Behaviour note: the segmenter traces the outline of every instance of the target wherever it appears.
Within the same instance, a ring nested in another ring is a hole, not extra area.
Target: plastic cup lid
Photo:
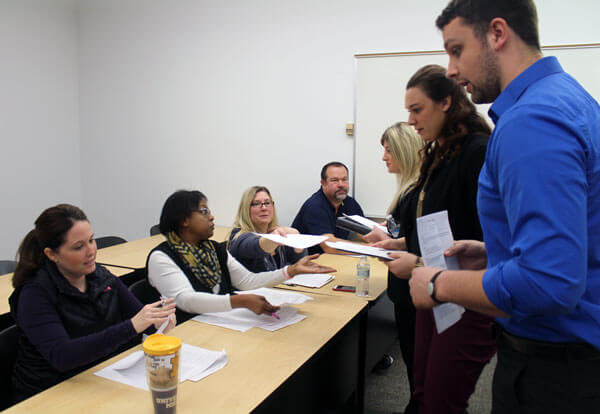
[[[181,347],[182,343],[180,338],[165,335],[161,334],[154,334],[147,337],[142,346],[145,353],[158,356],[171,354],[177,352]]]

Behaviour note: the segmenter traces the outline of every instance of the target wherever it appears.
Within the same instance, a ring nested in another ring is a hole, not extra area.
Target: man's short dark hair
[[[179,190],[174,193],[166,200],[162,210],[159,225],[160,231],[163,235],[167,235],[170,232],[174,232],[178,234],[181,225],[185,219],[191,216],[193,212],[197,210],[200,202],[207,200],[206,196],[200,191],[195,191]]]
[[[342,163],[337,161],[333,161],[328,163],[324,165],[321,171],[321,178],[323,181],[327,181],[327,177],[326,173],[328,168],[333,166],[334,167],[342,167],[346,169],[346,170],[348,174],[348,169],[346,165]]]
[[[514,32],[529,46],[539,51],[540,47],[538,28],[538,20],[536,8],[533,0],[451,0],[436,21],[436,26],[441,30],[455,18],[459,17],[463,19],[465,23],[472,26],[476,36],[483,40],[488,30],[490,21],[497,17],[503,18]]]

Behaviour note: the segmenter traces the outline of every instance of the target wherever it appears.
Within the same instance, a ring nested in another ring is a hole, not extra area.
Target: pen
[[[170,320],[170,316],[169,316],[166,321],[163,322],[156,332],[156,334],[162,334],[167,326]],[[161,295],[161,305],[159,306],[163,307],[165,305],[167,297]]]
[[[277,314],[273,312],[272,314],[271,312],[271,316],[272,316],[279,320],[280,318]]]

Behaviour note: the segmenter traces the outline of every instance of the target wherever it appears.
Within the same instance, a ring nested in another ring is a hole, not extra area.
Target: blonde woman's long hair
[[[257,232],[256,228],[252,222],[250,212],[252,202],[258,192],[266,192],[269,196],[269,198],[273,204],[273,218],[268,227],[270,229],[278,226],[277,216],[273,199],[269,190],[263,186],[253,186],[244,191],[239,204],[237,214],[233,225],[233,229],[240,228],[240,229],[234,238],[238,237],[241,234],[248,232]],[[226,239],[230,241],[230,236]]]
[[[419,178],[420,172],[422,154],[421,153],[424,143],[413,127],[406,122],[399,122],[386,129],[382,135],[380,142],[382,146],[387,143],[391,154],[400,171],[396,173],[397,185],[397,191],[386,213],[391,214],[400,199],[409,191]]]

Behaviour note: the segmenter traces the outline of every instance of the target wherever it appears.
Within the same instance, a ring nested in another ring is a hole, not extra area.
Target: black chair
[[[103,237],[95,238],[97,247],[99,249],[107,247],[124,243],[128,242],[127,241],[126,239],[116,236],[107,236]]]
[[[0,332],[0,411],[4,410],[12,405],[11,383],[13,367],[16,359],[18,347],[19,331],[16,325],[13,325]]]
[[[12,260],[0,260],[0,275],[4,275],[5,274],[14,272],[17,262]]]
[[[143,304],[147,304],[155,302],[160,300],[160,295],[158,291],[148,283],[147,279],[142,279],[132,284],[129,289]]]
[[[13,325],[15,325],[15,321],[10,312],[0,314],[0,331],[2,331],[7,328],[8,328]]]
[[[160,227],[158,223],[150,228],[150,236],[154,236],[155,235],[160,234]]]

